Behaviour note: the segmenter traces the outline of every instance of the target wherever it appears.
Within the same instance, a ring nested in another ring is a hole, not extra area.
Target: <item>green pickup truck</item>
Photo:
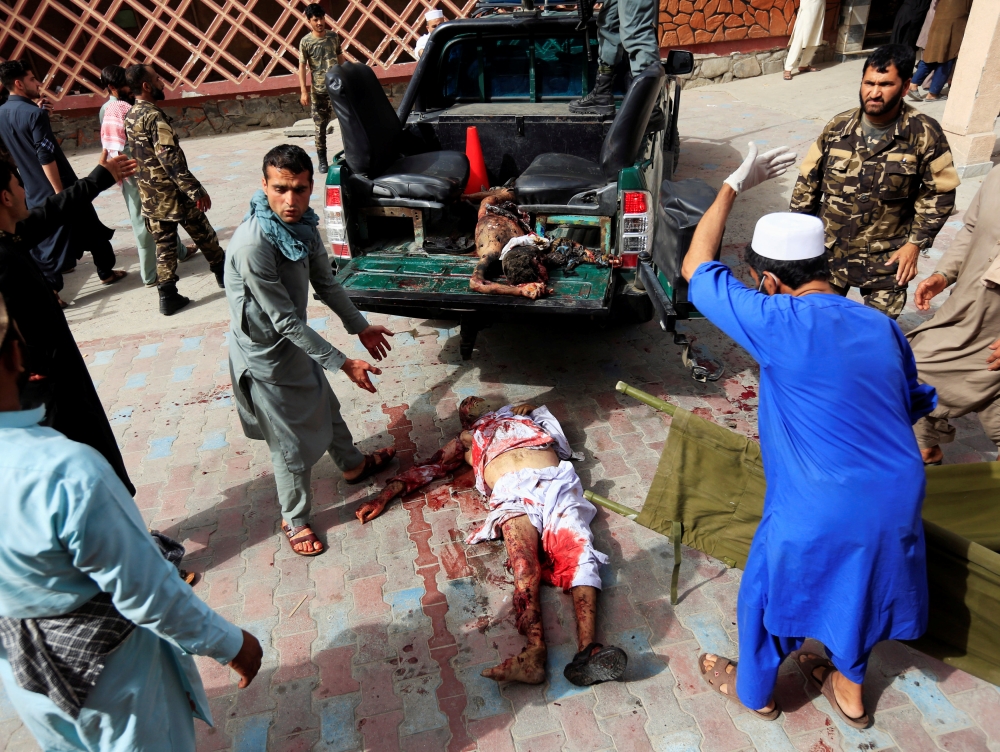
[[[610,116],[571,113],[566,104],[589,91],[598,67],[595,22],[582,23],[576,12],[500,12],[449,22],[432,32],[397,112],[393,109],[371,68],[350,63],[333,67],[326,80],[345,145],[327,173],[325,204],[327,233],[342,285],[359,309],[398,315],[460,321],[462,358],[471,358],[477,331],[497,321],[537,321],[539,316],[583,316],[592,319],[647,321],[656,314],[663,330],[673,332],[675,320],[695,315],[678,270],[693,228],[715,195],[702,180],[671,181],[678,155],[677,118],[681,92],[674,76],[691,72],[692,54],[680,50],[628,81],[627,70],[619,74],[617,112]],[[569,273],[556,269],[549,280],[554,294],[536,299],[473,292],[468,283],[478,260],[473,246],[477,206],[462,199],[471,175],[465,140],[474,125],[488,175],[475,188],[513,184],[519,208],[529,213],[537,234],[570,238],[611,256],[610,268],[584,264]]]

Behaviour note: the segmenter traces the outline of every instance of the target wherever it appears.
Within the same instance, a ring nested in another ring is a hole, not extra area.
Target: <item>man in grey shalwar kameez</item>
[[[984,181],[965,214],[963,226],[942,256],[934,273],[919,284],[914,296],[919,310],[929,310],[929,300],[950,286],[954,286],[950,295],[931,319],[907,334],[916,360],[919,379],[935,387],[938,394],[938,408],[913,425],[925,464],[940,464],[944,454],[939,445],[955,441],[955,430],[949,420],[976,412],[989,439],[1000,447],[1000,167],[994,167]]]
[[[324,372],[342,370],[358,387],[375,392],[367,373],[381,374],[380,370],[361,360],[350,359],[305,324],[310,282],[318,295],[340,318],[348,332],[355,335],[377,361],[390,349],[384,335],[392,335],[386,327],[369,325],[332,274],[331,265],[317,229],[318,217],[307,205],[313,188],[313,166],[304,149],[286,144],[271,150],[264,158],[263,188],[252,197],[250,210],[234,234],[226,254],[225,287],[231,315],[230,370],[239,417],[248,438],[265,440],[270,448],[283,519],[282,528],[296,553],[309,556],[321,553],[324,547],[309,528],[311,468],[328,450],[348,483],[358,483],[388,466],[396,451],[387,447],[365,457],[357,448]]]

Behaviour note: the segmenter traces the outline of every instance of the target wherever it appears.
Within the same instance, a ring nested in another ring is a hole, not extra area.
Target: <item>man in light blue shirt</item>
[[[95,450],[40,424],[45,409],[21,410],[18,391],[26,375],[19,332],[0,296],[0,486],[4,489],[0,505],[0,678],[13,705],[43,750],[194,752],[194,717],[212,723],[207,699],[192,655],[206,655],[231,666],[241,677],[239,687],[246,687],[259,670],[262,652],[258,641],[214,612],[178,577],[175,568],[161,556],[131,496],[106,460]]]

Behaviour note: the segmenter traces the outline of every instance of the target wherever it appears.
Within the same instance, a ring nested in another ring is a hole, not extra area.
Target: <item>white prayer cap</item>
[[[439,19],[443,19],[444,15],[443,11],[439,9],[428,10],[423,19],[427,22]]]
[[[817,217],[801,213],[782,212],[768,214],[760,218],[756,225],[751,243],[752,250],[760,256],[774,260],[787,261],[807,260],[824,255],[825,250],[823,222]]]

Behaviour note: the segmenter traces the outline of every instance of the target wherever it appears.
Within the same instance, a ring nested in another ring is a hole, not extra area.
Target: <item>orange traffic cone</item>
[[[470,125],[467,129],[466,146],[466,155],[470,164],[470,175],[463,194],[472,194],[489,189],[489,182],[477,128]]]

